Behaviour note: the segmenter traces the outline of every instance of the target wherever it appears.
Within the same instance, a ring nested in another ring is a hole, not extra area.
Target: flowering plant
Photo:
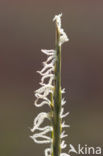
[[[43,53],[47,55],[47,59],[44,63],[43,61],[43,69],[40,71],[37,72],[41,75],[41,81],[40,83],[41,87],[37,90],[35,92],[36,99],[35,102],[35,106],[37,107],[41,107],[44,105],[48,105],[50,108],[50,112],[46,113],[47,112],[42,112],[38,114],[36,118],[34,119],[33,128],[30,130],[35,133],[31,137],[36,143],[41,144],[49,144],[49,147],[45,149],[45,156],[69,156],[69,154],[64,153],[63,154],[62,149],[65,149],[67,145],[64,140],[64,139],[67,135],[63,129],[66,127],[69,127],[69,125],[65,124],[64,118],[69,114],[69,112],[65,113],[64,112],[64,107],[63,107],[66,102],[62,96],[63,93],[65,93],[65,89],[61,89],[61,47],[63,43],[68,41],[69,40],[66,34],[61,26],[61,18],[62,14],[59,14],[54,17],[53,21],[55,21],[56,25],[56,43],[55,50],[47,50],[45,49],[41,50]],[[49,119],[50,123],[51,124],[43,127],[42,124],[46,118]],[[50,137],[48,133],[51,133],[51,137]]]

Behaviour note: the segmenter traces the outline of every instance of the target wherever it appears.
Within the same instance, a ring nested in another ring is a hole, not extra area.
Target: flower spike
[[[69,40],[63,28],[62,29],[61,20],[62,14],[61,14],[54,16],[53,20],[56,24],[56,45],[55,50],[51,49],[50,50],[42,49],[41,52],[46,55],[47,55],[47,59],[43,63],[43,68],[39,71],[37,71],[41,76],[40,88],[35,91],[35,95],[36,99],[34,103],[36,107],[41,107],[45,105],[48,105],[50,109],[50,112],[46,113],[47,112],[42,112],[38,114],[33,123],[33,127],[31,130],[34,134],[29,137],[33,139],[33,141],[39,144],[49,144],[49,147],[45,149],[45,156],[69,156],[69,154],[64,153],[61,151],[67,147],[67,145],[63,139],[68,136],[63,129],[68,127],[70,126],[65,123],[64,119],[69,113],[70,112],[64,113],[64,106],[66,102],[64,98],[62,97],[65,92],[65,88],[61,89],[61,47],[63,43],[69,41]],[[48,119],[50,124],[43,127],[43,123]]]

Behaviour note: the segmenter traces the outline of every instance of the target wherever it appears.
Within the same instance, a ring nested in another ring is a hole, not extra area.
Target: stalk
[[[56,23],[56,54],[55,69],[54,76],[55,74],[55,81],[54,98],[53,96],[54,101],[54,105],[53,120],[53,135],[54,133],[53,138],[53,151],[52,156],[60,156],[61,150],[60,146],[61,142],[60,136],[61,134],[61,120],[60,116],[61,108],[61,46],[59,45],[60,39],[60,34]]]

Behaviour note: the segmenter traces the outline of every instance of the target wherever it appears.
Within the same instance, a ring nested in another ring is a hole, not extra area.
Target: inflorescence
[[[50,132],[52,135],[53,129],[52,122],[53,112],[52,114],[53,109],[52,109],[54,104],[53,100],[50,99],[52,98],[49,98],[54,96],[55,84],[55,63],[57,58],[56,51],[57,50],[50,50],[42,49],[41,52],[47,55],[47,59],[44,63],[43,61],[43,67],[41,71],[37,71],[41,76],[41,81],[40,83],[41,87],[35,91],[35,98],[36,96],[35,105],[37,107],[41,107],[45,105],[47,105],[49,106],[51,111],[49,112],[40,112],[34,120],[33,127],[31,130],[34,134],[31,136],[30,136],[34,141],[35,142],[39,144],[49,144],[49,148],[46,148],[45,151],[45,156],[52,156],[52,147],[53,139],[51,134],[51,138],[49,134]],[[61,124],[62,131],[60,135],[61,142],[60,145],[61,151],[60,156],[68,156],[70,155],[66,153],[62,153],[62,149],[64,149],[68,146],[67,145],[65,142],[64,138],[68,136],[65,132],[64,128],[68,127],[70,126],[65,123],[64,119],[69,113],[70,112],[64,113],[64,105],[66,102],[64,98],[62,96],[61,103],[61,110],[60,114]],[[58,28],[58,30],[60,34],[59,46],[61,46],[63,43],[68,41],[69,40],[66,34],[62,28],[61,27],[61,18],[62,14],[59,14],[54,17],[53,21],[55,21]],[[43,127],[44,126],[42,126],[45,119],[49,119],[50,123],[51,124]],[[61,89],[61,94],[65,93],[65,89]]]

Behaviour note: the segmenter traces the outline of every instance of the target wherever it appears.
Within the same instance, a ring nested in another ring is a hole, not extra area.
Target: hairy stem
[[[54,103],[53,118],[53,143],[52,156],[60,156],[61,150],[60,146],[61,142],[60,136],[61,132],[61,120],[60,116],[61,108],[61,46],[59,45],[60,39],[60,33],[56,24],[56,53],[55,68],[55,87],[53,99]]]

